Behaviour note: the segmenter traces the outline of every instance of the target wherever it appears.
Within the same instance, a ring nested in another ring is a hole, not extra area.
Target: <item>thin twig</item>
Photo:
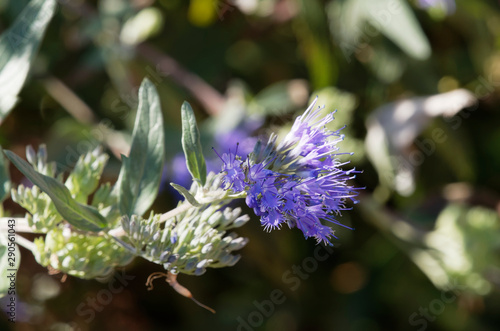
[[[152,63],[156,63],[158,70],[160,74],[164,73],[170,77],[177,83],[190,91],[195,98],[200,102],[209,114],[214,115],[218,114],[223,108],[226,102],[225,98],[215,89],[194,73],[190,72],[186,69],[174,59],[163,53],[153,46],[147,43],[144,43],[137,46],[137,53]]]
[[[153,290],[153,280],[164,277],[166,278],[166,282],[177,292],[185,297],[190,299],[198,305],[202,307],[215,314],[216,312],[215,310],[203,304],[194,298],[191,292],[185,287],[179,284],[176,279],[178,276],[169,272],[154,272],[147,278],[146,286],[148,286],[148,290]]]
[[[78,121],[84,124],[93,126],[92,131],[98,133],[100,137],[94,137],[102,143],[106,144],[116,158],[121,159],[121,154],[128,155],[130,148],[130,144],[124,139],[123,135],[107,126],[98,120],[91,108],[72,91],[69,87],[56,77],[51,76],[43,81],[43,84],[49,94],[71,115]]]
[[[43,80],[43,84],[48,93],[76,119],[80,122],[86,124],[93,124],[97,123],[97,119],[90,107],[80,98],[65,84],[57,78],[52,76]]]

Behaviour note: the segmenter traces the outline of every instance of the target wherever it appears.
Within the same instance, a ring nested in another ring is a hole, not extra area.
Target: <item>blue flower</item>
[[[291,130],[278,145],[276,135],[271,135],[267,144],[257,143],[253,152],[249,154],[246,160],[242,160],[231,153],[224,154],[221,158],[224,164],[222,169],[224,188],[236,192],[246,192],[246,203],[258,215],[265,230],[280,228],[285,223],[291,228],[296,227],[300,229],[306,238],[313,237],[319,242],[330,244],[330,237],[335,237],[332,229],[321,222],[324,221],[344,226],[333,217],[350,208],[346,208],[346,200],[351,199],[355,204],[359,189],[351,187],[347,182],[359,172],[354,169],[346,170],[341,168],[348,163],[342,163],[337,159],[338,151],[337,143],[345,139],[340,130],[330,131],[325,126],[334,119],[333,114],[321,116],[322,106],[315,109],[316,99],[305,112],[296,119]]]
[[[245,187],[245,174],[241,166],[242,162],[239,157],[234,154],[230,153],[224,153],[221,158],[224,164],[222,171],[226,174],[223,178],[224,189],[232,188],[233,191],[243,191]]]

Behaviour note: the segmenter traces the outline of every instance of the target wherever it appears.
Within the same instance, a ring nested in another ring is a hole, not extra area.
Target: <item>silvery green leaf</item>
[[[196,119],[192,108],[188,102],[184,102],[181,108],[182,124],[182,145],[186,159],[187,167],[193,178],[199,180],[203,186],[206,181],[206,174],[207,176],[206,166],[203,154],[200,139],[200,134],[196,123]]]
[[[156,88],[148,79],[144,79],[139,90],[139,104],[134,127],[130,155],[127,157],[122,156],[122,166],[118,182],[119,188],[119,203],[121,215],[143,215],[150,207],[157,196],[162,173],[164,154],[164,136],[163,121],[158,94]]]
[[[428,40],[418,22],[407,1],[401,0],[381,0],[377,1],[367,0],[348,0],[344,1],[331,1],[326,10],[329,20],[331,33],[336,39],[344,55],[349,62],[353,54],[356,53],[365,47],[365,43],[370,44],[376,35],[376,31],[378,31],[394,42],[401,49],[410,56],[416,59],[423,60],[428,58],[431,53],[431,48]],[[368,22],[376,30],[374,34],[371,29],[367,30],[362,28]]]
[[[187,189],[180,185],[174,183],[170,183],[171,186],[175,189],[182,195],[183,195],[190,204],[196,207],[200,207],[201,205],[195,198]]]
[[[375,26],[388,38],[390,39],[409,55],[417,59],[422,60],[427,59],[431,53],[431,48],[429,42],[412,11],[408,2],[404,0],[385,0],[373,1],[365,0],[367,13],[370,13],[368,19],[373,21]]]
[[[34,58],[47,26],[53,16],[56,6],[56,0],[32,0],[25,8],[10,28],[4,32],[0,38],[0,124],[18,101],[17,96],[21,89],[27,77],[32,62]]]
[[[1,233],[0,236],[0,298],[1,298],[8,294],[10,286],[11,281],[8,277],[10,274],[16,272],[19,266],[21,257],[19,249],[15,243],[14,248],[12,252],[14,253],[10,260],[9,257],[9,244],[10,242],[6,233]],[[13,265],[10,264],[13,263]],[[14,279],[15,282],[15,276]]]
[[[3,154],[3,150],[0,145],[0,202],[2,202],[8,195],[10,191],[11,184],[10,179],[8,168],[8,162],[4,156]]]
[[[31,181],[50,197],[57,210],[66,221],[81,230],[98,232],[106,227],[107,223],[106,219],[93,207],[81,204],[75,201],[72,197],[68,189],[61,183],[55,179],[41,174],[34,170],[32,166],[14,153],[10,151],[5,151],[6,155],[15,166]]]

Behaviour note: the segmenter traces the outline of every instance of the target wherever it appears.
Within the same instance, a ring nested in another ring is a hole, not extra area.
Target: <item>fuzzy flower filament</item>
[[[357,203],[356,197],[359,190],[347,184],[349,180],[354,178],[357,172],[354,168],[346,171],[341,168],[349,162],[342,163],[337,159],[338,155],[347,153],[338,153],[337,143],[345,139],[340,130],[330,131],[326,127],[334,118],[332,113],[322,117],[321,113],[322,107],[315,108],[317,97],[304,113],[296,119],[291,130],[278,145],[276,135],[272,134],[265,146],[259,142],[246,160],[242,160],[233,153],[229,152],[222,155],[223,188],[235,192],[246,192],[246,203],[260,218],[265,230],[279,229],[285,223],[291,228],[296,227],[300,229],[306,238],[313,237],[319,242],[329,244],[334,232],[330,227],[321,223],[324,221],[344,226],[335,219],[344,210],[350,209],[344,204],[348,198]]]

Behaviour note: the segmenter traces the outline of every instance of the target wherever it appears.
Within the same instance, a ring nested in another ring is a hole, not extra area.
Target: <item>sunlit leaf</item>
[[[201,205],[195,198],[187,189],[180,185],[174,183],[170,183],[171,186],[175,189],[182,195],[186,198],[189,203],[194,206],[197,207],[201,206]]]
[[[135,45],[146,40],[161,31],[164,19],[160,10],[153,7],[149,7],[141,10],[134,16],[128,19],[124,24],[120,34],[120,40],[124,43],[130,45]]]
[[[193,110],[188,102],[184,102],[181,108],[182,124],[182,145],[185,155],[188,169],[193,178],[199,180],[203,185],[205,184],[207,171],[200,140],[200,136]]]
[[[500,246],[500,220],[496,211],[482,207],[472,207],[456,204],[450,204],[440,213],[436,221],[435,229],[425,236],[426,249],[416,249],[412,252],[411,256],[414,261],[434,284],[438,288],[445,289],[456,288],[481,295],[485,295],[494,289],[492,280],[494,275],[498,276],[498,268],[499,264],[497,251]]]
[[[386,37],[390,39],[409,55],[419,60],[427,59],[431,53],[430,45],[415,16],[413,13],[409,4],[406,0],[377,0],[379,1],[364,0],[364,4],[368,15],[367,19],[371,21],[371,24],[378,28]]]
[[[402,50],[410,56],[416,59],[423,60],[428,58],[431,54],[431,50],[429,42],[415,16],[408,2],[404,0],[381,0],[377,1],[367,0],[349,0],[342,2],[332,2],[327,8],[327,12],[330,22],[330,29],[333,35],[335,36],[344,55],[349,62],[354,54],[360,52],[377,37],[379,31],[393,42]],[[371,27],[365,27],[368,23]]]
[[[4,32],[0,38],[0,124],[15,105],[18,99],[17,95],[20,91],[27,77],[31,65],[48,24],[53,16],[56,6],[56,0],[34,0],[29,3],[9,29]]]
[[[164,154],[164,143],[163,120],[161,110],[159,97],[155,87],[148,79],[144,79],[139,90],[139,104],[134,127],[130,154],[128,157],[122,156],[122,166],[118,182],[119,192],[119,200],[120,212],[125,215],[143,215],[150,207],[157,196],[162,173]]]

